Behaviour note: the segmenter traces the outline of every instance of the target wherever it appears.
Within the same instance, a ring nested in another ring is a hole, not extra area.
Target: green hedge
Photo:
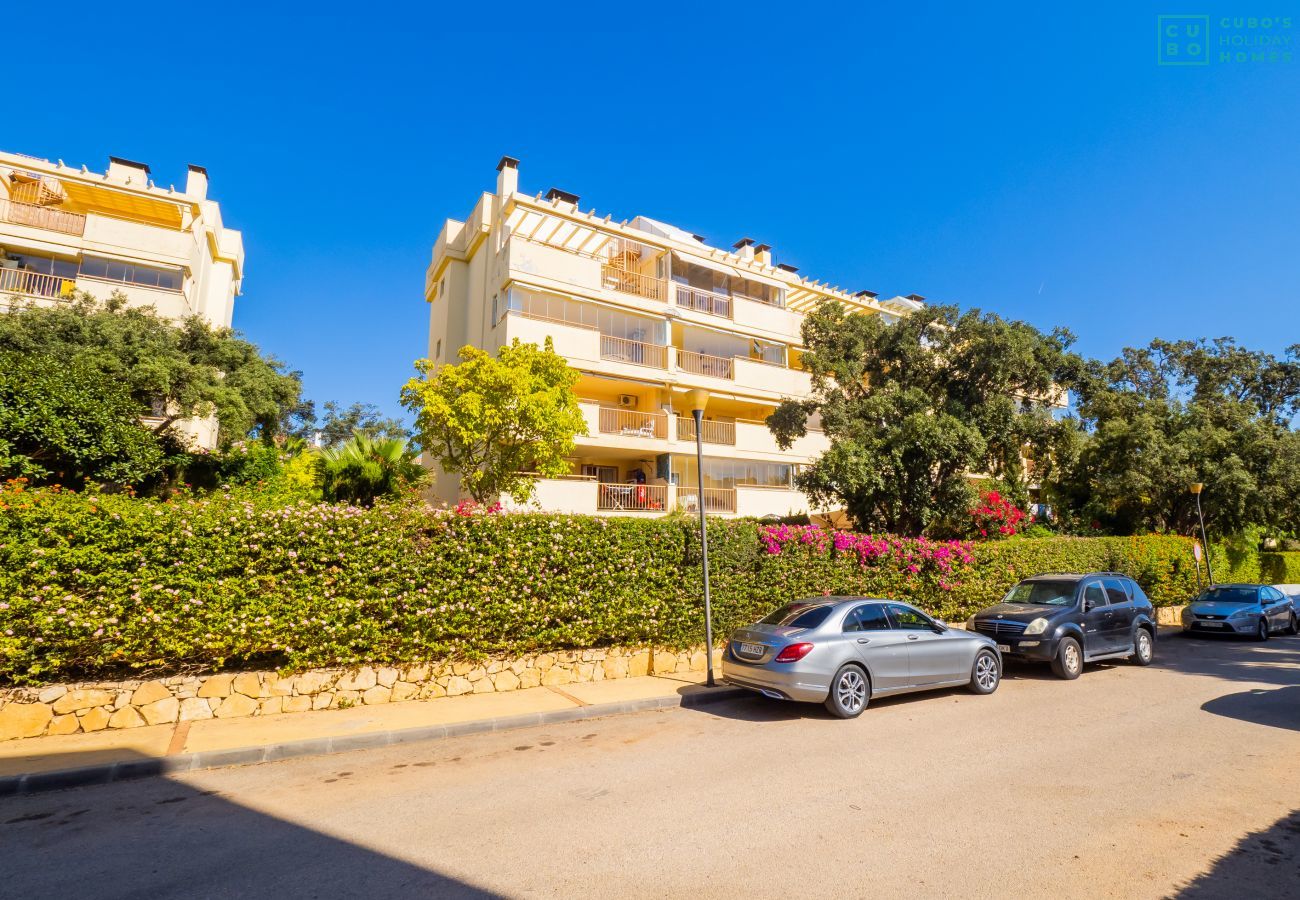
[[[1274,584],[1300,584],[1300,551],[1291,551],[1287,552],[1264,552],[1259,554],[1261,577],[1262,582]]]
[[[292,668],[607,645],[686,646],[701,641],[699,546],[694,520],[669,517],[650,520],[549,515],[458,516],[400,504],[364,509],[320,504],[274,505],[263,499],[226,495],[166,502],[50,491],[23,491],[11,485],[0,493],[0,682],[33,683],[62,678],[259,665]],[[761,526],[745,521],[710,523],[711,581],[717,631],[722,634],[793,598],[830,592],[906,598],[952,621],[996,600],[1017,578],[1045,570],[1115,569],[1134,574],[1158,603],[1183,602],[1196,588],[1189,542],[1175,537],[1020,539],[971,547],[896,540],[867,563],[812,531],[772,553]]]

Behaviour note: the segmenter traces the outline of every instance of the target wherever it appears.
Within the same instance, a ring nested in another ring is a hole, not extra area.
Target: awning
[[[731,276],[780,289],[789,288],[788,284],[773,278],[708,258],[674,252],[675,255],[683,261]]]

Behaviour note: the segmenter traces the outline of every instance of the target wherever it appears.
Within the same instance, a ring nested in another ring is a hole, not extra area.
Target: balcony
[[[47,274],[11,268],[0,268],[0,297],[16,294],[58,299],[69,294],[76,288],[76,283],[73,279]]]
[[[702,443],[736,446],[736,423],[723,421],[703,420],[701,424],[700,439]],[[696,437],[695,424],[693,418],[678,416],[677,421],[677,436],[678,440],[694,441]]]
[[[600,355],[602,359],[667,370],[667,347],[603,334],[600,337]]]
[[[735,376],[735,364],[732,358],[713,356],[693,351],[679,349],[676,354],[677,360],[677,366],[680,370],[693,374],[724,379],[733,380]]]
[[[665,512],[668,508],[668,485],[598,483],[597,510],[602,511]]]
[[[737,499],[736,488],[705,488],[701,490],[693,486],[677,486],[676,493],[678,508],[687,512],[698,512],[702,501],[705,514],[735,514],[737,507]]]
[[[603,434],[652,439],[667,439],[667,416],[663,413],[646,413],[608,407],[600,407],[598,413],[598,431]]]
[[[604,288],[652,300],[663,300],[665,294],[663,281],[651,275],[625,269],[616,263],[606,263],[601,265],[601,284]]]
[[[728,296],[693,287],[687,285],[677,284],[675,292],[675,303],[679,307],[725,318],[732,318],[732,299]]]
[[[12,200],[0,198],[0,221],[39,228],[75,236],[82,236],[85,229],[86,215],[74,213],[48,206],[18,202]]]

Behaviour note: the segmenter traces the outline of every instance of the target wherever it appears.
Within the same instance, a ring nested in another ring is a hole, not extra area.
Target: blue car
[[[1291,599],[1281,591],[1271,585],[1249,584],[1213,585],[1203,592],[1182,611],[1182,627],[1185,632],[1249,635],[1260,641],[1266,641],[1272,633],[1297,634],[1297,615]]]

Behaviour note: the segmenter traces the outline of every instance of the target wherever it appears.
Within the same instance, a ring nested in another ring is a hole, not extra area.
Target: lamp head
[[[687,392],[686,401],[688,407],[692,412],[704,410],[709,399],[709,391],[705,389],[693,389]]]
[[[1201,494],[1203,487],[1203,483],[1199,482],[1189,484],[1189,490],[1191,494],[1196,495]]]

